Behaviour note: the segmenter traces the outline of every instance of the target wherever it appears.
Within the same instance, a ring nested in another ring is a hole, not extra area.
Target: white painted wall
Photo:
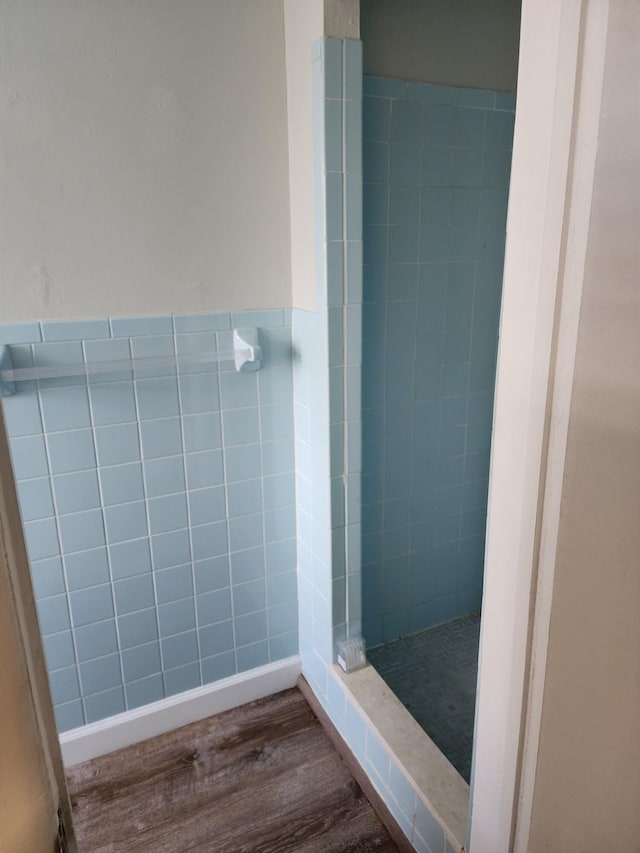
[[[291,303],[285,49],[282,0],[57,0],[8,0],[0,6],[0,113],[2,124],[0,168],[0,321],[281,307]]]
[[[520,0],[492,0],[486,3],[475,0],[361,0],[361,30],[364,47],[364,74],[443,84],[514,91],[516,86],[520,19]]]
[[[640,6],[636,0],[619,0],[601,5],[609,10],[601,110],[582,299],[561,499],[538,754],[528,852],[561,850],[565,853],[607,850],[640,851],[640,620],[637,613],[640,600],[640,429],[640,290],[638,286],[640,213],[640,162],[637,149],[640,123]]]

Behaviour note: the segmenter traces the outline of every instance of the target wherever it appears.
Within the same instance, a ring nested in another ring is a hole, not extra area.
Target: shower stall
[[[470,775],[493,402],[515,99],[514,93],[365,76],[363,106],[364,258],[362,411],[363,423],[362,534],[363,629],[370,662],[465,779]]]

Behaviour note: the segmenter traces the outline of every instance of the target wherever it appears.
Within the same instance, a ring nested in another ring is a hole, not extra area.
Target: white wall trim
[[[514,853],[526,853],[529,843],[542,715],[562,492],[579,324],[588,241],[600,117],[608,22],[608,3],[585,5],[579,59],[579,83],[577,91],[572,159],[566,218],[566,234],[561,275],[557,341],[555,356],[550,428],[532,642],[527,715],[524,739],[520,796],[515,830]]]
[[[551,395],[559,284],[561,270],[583,3],[577,0],[523,0],[517,106],[509,206],[489,493],[487,538],[470,811],[469,851],[479,853],[512,850],[520,787],[522,751],[528,692],[534,594],[539,556],[542,504],[551,413]]]
[[[64,733],[60,737],[64,765],[69,767],[171,730],[295,686],[301,670],[299,655],[269,664],[141,707]]]

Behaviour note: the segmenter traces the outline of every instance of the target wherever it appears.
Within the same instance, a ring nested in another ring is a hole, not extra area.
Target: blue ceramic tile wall
[[[230,361],[206,366],[142,367],[84,378],[72,377],[19,383],[17,393],[3,401],[36,596],[59,727],[63,731],[288,656],[298,652],[291,332],[290,312],[267,312],[121,319],[0,326],[0,344],[10,343],[14,367],[128,359],[230,349],[232,327],[259,325],[264,357],[260,372],[237,374]]]
[[[314,45],[314,119],[316,202],[317,312],[293,311],[295,417],[300,645],[303,672],[323,706],[417,850],[452,851],[444,832],[402,767],[387,754],[387,748],[333,668],[337,640],[361,629],[361,479],[362,243],[362,198],[357,188],[361,183],[362,43],[327,39]],[[420,832],[430,829],[429,849]]]
[[[369,646],[415,631],[478,608],[481,600],[488,472],[506,218],[515,99],[512,93],[473,90],[365,77],[363,107],[364,165],[364,273],[362,401],[363,411],[362,538],[363,630]]]

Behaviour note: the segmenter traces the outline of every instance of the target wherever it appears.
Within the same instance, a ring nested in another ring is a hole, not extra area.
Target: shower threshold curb
[[[441,824],[449,841],[456,850],[464,850],[466,842],[469,801],[469,786],[453,766],[388,687],[372,665],[347,675],[337,666],[333,666],[333,675],[341,680],[356,705],[385,742],[388,751],[403,769],[416,793]]]

